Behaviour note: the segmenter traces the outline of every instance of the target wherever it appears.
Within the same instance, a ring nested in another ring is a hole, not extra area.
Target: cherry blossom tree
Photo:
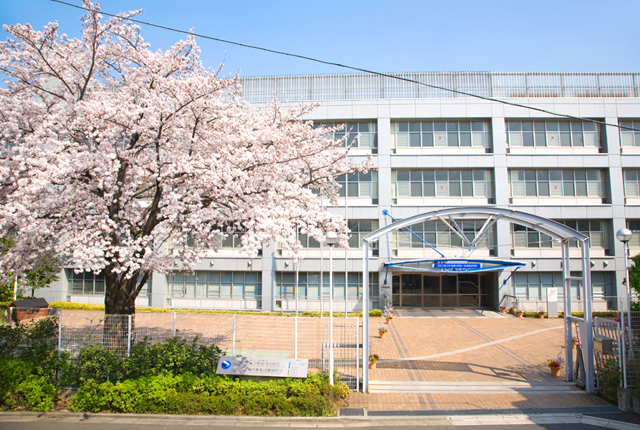
[[[301,120],[316,104],[285,108],[273,102],[268,108],[253,108],[241,99],[238,78],[221,78],[219,70],[206,70],[199,61],[199,50],[192,36],[164,51],[152,51],[140,35],[140,28],[127,19],[142,11],[125,13],[104,21],[97,5],[84,1],[89,12],[83,18],[82,39],[74,39],[58,32],[58,23],[50,23],[40,32],[27,25],[3,26],[11,37],[0,44],[0,70],[5,84],[0,93],[0,239],[12,239],[13,247],[0,257],[0,272],[23,274],[42,255],[57,254],[61,265],[106,274],[105,313],[109,314],[133,314],[135,299],[153,271],[166,274],[178,269],[187,271],[209,250],[219,250],[223,239],[234,231],[242,231],[241,248],[254,257],[265,242],[276,241],[297,256],[300,250],[296,229],[321,241],[328,230],[340,232],[341,245],[348,246],[344,219],[322,209],[318,191],[326,193],[336,205],[337,175],[368,170],[369,160],[353,163],[342,140],[334,141],[323,137],[335,129],[319,127]]]

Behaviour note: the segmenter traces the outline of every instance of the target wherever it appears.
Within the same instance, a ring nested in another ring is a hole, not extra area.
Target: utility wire
[[[632,131],[640,131],[636,129],[593,119],[558,113],[544,109],[471,93],[421,82],[400,76],[396,76],[391,74],[378,72],[366,69],[334,62],[327,61],[307,56],[275,50],[214,37],[190,31],[182,30],[129,17],[129,18],[99,10],[87,8],[60,0],[50,0],[50,1],[71,7],[133,22],[157,28],[182,34],[191,35],[205,39],[238,46],[301,59],[327,65],[334,66],[346,69],[403,81],[431,88],[445,91],[470,97],[536,111],[555,116],[582,121],[590,122]]]

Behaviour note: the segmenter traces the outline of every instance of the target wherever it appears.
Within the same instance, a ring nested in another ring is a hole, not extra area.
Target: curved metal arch
[[[426,221],[443,216],[460,215],[464,218],[474,219],[479,215],[495,216],[512,221],[521,225],[535,229],[552,237],[557,239],[568,240],[574,240],[582,242],[588,240],[587,236],[561,223],[536,215],[511,209],[503,209],[491,207],[457,207],[438,210],[416,215],[386,226],[364,237],[363,240],[369,243],[377,241],[379,237],[422,221]]]

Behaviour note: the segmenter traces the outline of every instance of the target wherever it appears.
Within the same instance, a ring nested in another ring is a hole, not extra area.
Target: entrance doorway
[[[491,286],[494,280],[493,274],[466,273],[462,274],[424,274],[407,273],[392,276],[392,302],[394,307],[450,308],[448,307],[493,307]]]

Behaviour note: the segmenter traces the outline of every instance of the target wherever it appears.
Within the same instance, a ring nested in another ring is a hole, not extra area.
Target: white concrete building
[[[345,215],[352,231],[351,250],[334,249],[334,311],[361,309],[362,283],[361,237],[392,221],[383,211],[398,219],[445,207],[492,205],[529,212],[567,224],[590,237],[594,310],[616,309],[625,295],[623,245],[615,239],[615,232],[624,226],[634,231],[629,253],[640,254],[640,132],[549,114],[545,111],[640,129],[640,73],[402,73],[395,76],[538,109],[533,110],[376,75],[356,74],[241,78],[245,100],[260,106],[275,97],[284,104],[321,100],[324,104],[308,116],[317,123],[345,123],[353,136],[360,136],[351,151],[354,158],[370,155],[378,171],[338,179],[343,184],[341,206],[329,209]],[[519,305],[532,311],[542,308],[548,286],[562,288],[561,247],[536,231],[498,220],[478,243],[472,258],[521,262],[525,265],[512,276],[512,269],[478,273],[428,273],[383,264],[440,257],[426,242],[448,257],[461,257],[465,235],[471,243],[487,220],[465,220],[456,226],[442,222],[423,223],[380,242],[372,252],[370,287],[373,307],[379,307],[381,294],[389,294],[397,307],[483,307],[495,309],[509,296],[517,296]],[[307,237],[300,238],[306,248],[306,258],[297,265],[274,243],[264,248],[258,258],[250,259],[232,247],[239,239],[229,238],[227,248],[201,262],[194,274],[153,275],[151,284],[138,299],[138,305],[176,308],[292,310],[328,310],[328,248]],[[44,296],[48,299],[102,304],[104,283],[97,274],[75,274],[69,268]],[[571,296],[580,301],[577,287]],[[323,298],[320,293],[320,284],[325,283]],[[298,297],[295,301],[296,277]]]

